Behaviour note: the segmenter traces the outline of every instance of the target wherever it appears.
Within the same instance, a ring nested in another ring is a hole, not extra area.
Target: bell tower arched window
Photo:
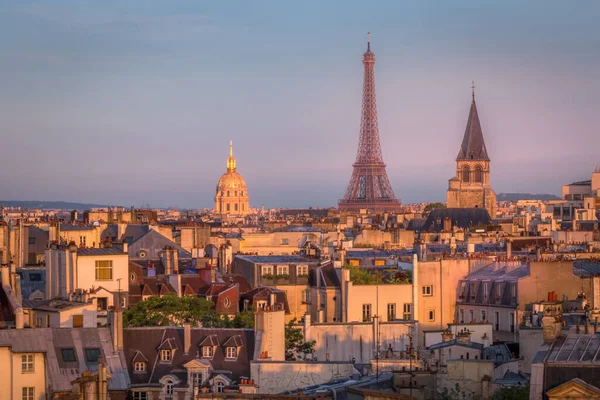
[[[479,166],[478,165],[475,169],[474,174],[474,182],[479,183],[483,183],[483,172],[481,167]]]
[[[461,175],[461,180],[466,183],[469,183],[470,181],[470,169],[468,166],[464,166],[462,169]]]

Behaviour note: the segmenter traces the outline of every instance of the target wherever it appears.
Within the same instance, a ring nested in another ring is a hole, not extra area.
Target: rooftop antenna
[[[472,98],[474,102],[474,97],[475,97],[474,93],[475,87],[474,81],[472,81],[472,87],[471,85],[472,93]]]
[[[370,51],[370,32],[368,32],[368,51]]]

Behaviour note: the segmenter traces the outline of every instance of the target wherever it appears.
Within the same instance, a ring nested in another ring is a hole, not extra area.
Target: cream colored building
[[[111,292],[122,292],[125,296],[128,291],[128,278],[129,280],[127,245],[122,249],[117,247],[101,248],[78,248],[72,245],[68,246],[52,245],[46,252],[46,299],[51,299],[59,297],[64,299],[69,298],[69,294],[79,289],[90,292],[101,287]],[[113,306],[113,297],[108,297],[108,307]]]
[[[232,142],[230,142],[230,150],[227,162],[227,172],[221,176],[217,185],[215,199],[215,205],[214,209],[215,213],[221,215],[242,217],[248,215],[249,211],[249,199],[246,182],[236,170],[236,160],[233,155],[232,146]]]
[[[6,343],[0,343],[0,382],[1,380],[0,400],[12,400],[16,399],[29,400],[45,400],[47,395],[46,390],[46,355],[41,349],[22,351],[18,346],[13,346]]]

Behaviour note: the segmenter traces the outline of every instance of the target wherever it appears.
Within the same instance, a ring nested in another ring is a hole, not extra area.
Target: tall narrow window
[[[403,319],[406,320],[412,320],[412,303],[405,303],[403,306]]]
[[[464,323],[464,310],[460,309],[459,312],[459,321],[460,323]]]
[[[498,331],[499,329],[499,322],[500,320],[499,313],[497,310],[495,313],[495,330]]]
[[[387,306],[387,320],[390,321],[394,321],[396,318],[396,304],[394,303],[389,303]]]
[[[474,174],[474,181],[477,183],[483,183],[483,172],[481,167],[479,166],[478,165],[475,169]]]
[[[470,181],[470,170],[468,166],[464,166],[462,169],[462,181],[466,183],[469,183]]]
[[[429,321],[431,322],[435,321],[435,311],[434,309],[430,309],[428,313],[429,315]]]
[[[370,322],[371,320],[371,304],[363,304],[362,308],[363,316],[363,322]]]

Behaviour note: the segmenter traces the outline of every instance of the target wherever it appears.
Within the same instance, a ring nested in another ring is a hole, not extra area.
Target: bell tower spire
[[[236,169],[236,160],[234,156],[233,155],[232,145],[232,141],[230,141],[229,150],[229,156],[227,160],[227,171],[230,172],[234,172]]]

